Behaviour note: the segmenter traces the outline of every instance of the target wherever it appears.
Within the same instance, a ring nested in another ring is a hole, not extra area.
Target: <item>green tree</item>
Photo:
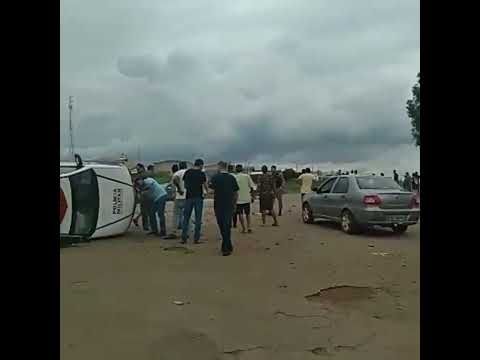
[[[295,179],[299,176],[298,175],[295,170],[290,168],[291,169],[286,169],[283,171],[283,175],[286,181],[290,180],[291,179]]]
[[[415,141],[416,146],[420,146],[420,73],[418,73],[417,76],[418,79],[416,84],[412,87],[412,93],[413,97],[407,101],[407,112],[408,116],[411,120],[412,129],[411,130],[412,135]]]

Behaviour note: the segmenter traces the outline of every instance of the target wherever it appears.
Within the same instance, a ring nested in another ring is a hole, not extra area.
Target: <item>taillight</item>
[[[414,195],[416,196],[413,196],[410,204],[410,208],[419,208],[420,206],[420,201],[418,195]]]
[[[378,206],[382,204],[382,199],[377,195],[368,195],[363,198],[363,203],[368,206]]]

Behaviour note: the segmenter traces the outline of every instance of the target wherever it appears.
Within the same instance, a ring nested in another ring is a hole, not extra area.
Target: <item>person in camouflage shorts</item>
[[[277,218],[273,207],[275,196],[276,191],[277,191],[274,177],[270,174],[268,174],[268,167],[264,165],[262,168],[262,172],[263,174],[259,176],[258,181],[258,185],[257,189],[258,191],[260,203],[260,211],[262,214],[262,222],[264,226],[266,222],[266,217],[267,213],[273,217],[274,221],[273,226],[278,226]]]

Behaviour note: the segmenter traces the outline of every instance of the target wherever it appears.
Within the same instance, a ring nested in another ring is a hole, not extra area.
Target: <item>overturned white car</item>
[[[76,162],[60,162],[60,237],[84,239],[106,237],[123,234],[128,230],[134,214],[135,206],[135,195],[131,176],[126,166],[117,164],[91,163],[83,163],[80,157],[76,155]]]

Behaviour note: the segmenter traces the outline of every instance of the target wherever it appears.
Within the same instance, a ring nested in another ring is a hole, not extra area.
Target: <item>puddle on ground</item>
[[[340,303],[347,303],[357,301],[367,300],[371,299],[376,296],[376,292],[374,288],[368,287],[352,286],[346,285],[340,285],[342,286],[337,286],[325,288],[313,294],[304,297],[309,301],[317,302]]]

